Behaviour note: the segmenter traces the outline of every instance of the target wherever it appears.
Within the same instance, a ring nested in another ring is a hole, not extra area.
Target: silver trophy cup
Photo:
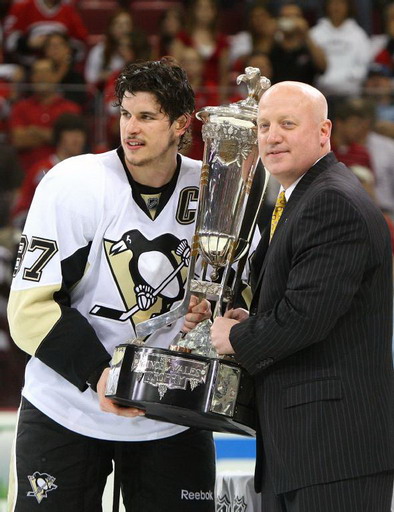
[[[166,313],[136,325],[137,340],[115,347],[106,392],[106,396],[121,404],[144,409],[147,417],[210,430],[250,435],[255,434],[253,379],[230,357],[218,357],[210,342],[210,321],[203,322],[186,335],[181,332],[168,349],[145,346],[143,339],[156,330],[175,321],[187,312],[191,294],[215,303],[213,317],[219,316],[233,301],[239,288],[268,179],[268,175],[258,159],[257,138],[257,105],[263,91],[270,86],[269,79],[260,76],[259,69],[249,67],[238,78],[237,83],[245,82],[248,89],[247,99],[229,105],[205,108],[196,114],[203,123],[202,131],[204,150],[195,233],[192,242],[190,262],[183,300],[177,307]],[[196,279],[197,266],[200,274]]]

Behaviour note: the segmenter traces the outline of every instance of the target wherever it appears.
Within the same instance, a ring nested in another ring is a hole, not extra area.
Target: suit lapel
[[[253,299],[258,299],[260,285],[264,274],[268,259],[268,255],[271,247],[279,237],[280,231],[306,191],[307,191],[317,176],[318,176],[328,168],[333,166],[338,162],[334,154],[331,152],[320,160],[308,171],[304,175],[291,194],[289,200],[284,209],[275,231],[275,235],[269,244],[269,225],[265,230],[255,254],[256,261],[262,261],[261,267],[258,275],[255,274],[256,281],[254,287]]]
[[[252,267],[251,277],[251,281],[254,288],[254,283],[256,283],[256,287],[260,277],[266,260],[265,256],[267,251],[269,247],[269,243],[270,229],[268,224],[262,233],[260,241],[257,247],[253,258],[255,262]]]
[[[323,172],[337,163],[337,160],[334,154],[331,152],[320,160],[308,171],[304,175],[293,191],[282,215],[284,218],[282,223],[282,218],[281,218],[276,229],[283,225],[286,220],[297,205],[304,194],[310,187],[316,178]]]

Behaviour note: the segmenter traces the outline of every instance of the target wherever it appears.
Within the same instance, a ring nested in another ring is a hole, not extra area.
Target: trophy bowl
[[[235,362],[172,350],[126,344],[122,344],[116,347],[111,366],[111,372],[106,395],[120,405],[131,406],[144,410],[147,418],[214,431],[254,436],[255,429],[254,391],[252,378],[238,366]]]

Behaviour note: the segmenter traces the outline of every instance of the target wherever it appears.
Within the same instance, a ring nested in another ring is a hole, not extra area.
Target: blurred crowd
[[[196,95],[196,111],[207,105],[217,105],[242,100],[247,92],[235,82],[246,66],[256,67],[274,83],[284,80],[296,80],[314,85],[327,96],[334,127],[332,142],[337,157],[351,168],[380,207],[391,231],[394,250],[394,3],[383,0],[325,0],[281,0],[177,0],[169,1],[127,0],[13,0],[0,3],[0,383],[0,407],[15,407],[18,403],[24,357],[10,341],[6,318],[6,305],[18,241],[36,187],[43,175],[61,160],[85,152],[99,152],[118,147],[118,109],[113,108],[115,80],[126,63],[172,55],[187,72]],[[192,158],[202,159],[201,123],[195,119],[192,126],[193,142],[185,153]],[[268,218],[278,187],[271,183],[263,215]]]

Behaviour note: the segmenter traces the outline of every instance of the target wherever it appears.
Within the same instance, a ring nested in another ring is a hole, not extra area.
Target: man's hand
[[[145,415],[144,411],[136,408],[131,407],[127,407],[121,406],[115,403],[110,399],[105,397],[105,390],[110,368],[105,368],[97,384],[97,393],[98,395],[100,408],[102,411],[112,413],[120,416],[131,417],[136,417]]]
[[[224,318],[229,318],[239,321],[237,322],[242,322],[247,319],[249,318],[249,313],[246,309],[240,308],[236,308],[238,309],[231,309],[226,311],[224,315]]]
[[[185,321],[183,327],[181,331],[188,332],[195,328],[197,324],[205,320],[209,319],[212,315],[211,309],[209,301],[204,298],[200,301],[198,297],[192,295],[190,300],[188,312],[185,316]]]
[[[227,310],[223,317],[218,317],[215,319],[211,328],[211,340],[214,347],[219,355],[230,354],[234,354],[234,351],[229,339],[230,331],[233,326],[245,320],[249,317],[249,312],[241,308]]]

